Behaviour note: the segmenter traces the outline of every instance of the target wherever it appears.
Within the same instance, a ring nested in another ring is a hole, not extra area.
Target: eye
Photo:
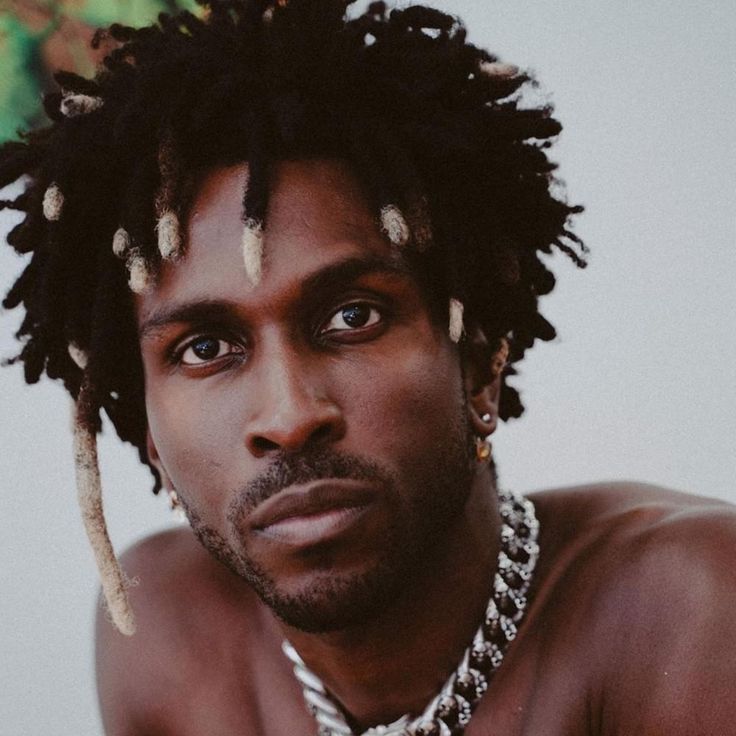
[[[243,352],[241,347],[229,341],[209,335],[199,335],[184,345],[178,360],[180,364],[188,366],[197,366],[229,355],[240,354]]]
[[[338,332],[351,330],[355,330],[371,326],[379,323],[382,318],[381,312],[375,307],[366,303],[353,303],[342,307],[336,312],[332,316],[322,329],[322,334],[333,332]]]

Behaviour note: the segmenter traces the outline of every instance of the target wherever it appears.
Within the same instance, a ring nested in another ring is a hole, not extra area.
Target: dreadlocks
[[[569,216],[580,211],[552,194],[554,167],[544,151],[561,128],[548,107],[523,107],[521,93],[531,78],[469,43],[463,26],[448,14],[418,6],[388,12],[383,2],[372,2],[364,14],[347,21],[344,0],[210,0],[201,19],[188,12],[160,16],[156,25],[138,29],[113,24],[105,33],[118,43],[92,81],[64,71],[55,75],[61,91],[47,95],[44,102],[52,124],[0,148],[0,186],[29,174],[31,182],[18,198],[0,204],[26,213],[25,220],[11,231],[7,242],[32,258],[2,303],[8,309],[22,305],[26,313],[18,334],[26,381],[36,383],[42,374],[61,380],[75,401],[75,453],[80,503],[113,620],[124,634],[135,630],[121,574],[103,520],[96,443],[104,410],[122,439],[133,444],[146,464],[146,423],[142,373],[131,293],[150,289],[162,261],[179,259],[185,245],[183,229],[199,178],[210,167],[248,161],[250,175],[243,196],[243,259],[252,282],[262,279],[270,177],[278,160],[320,156],[347,159],[364,186],[381,232],[411,263],[455,342],[461,341],[466,325],[480,328],[488,339],[488,356],[509,349],[506,375],[536,339],[551,340],[556,332],[537,310],[538,297],[553,290],[554,277],[539,257],[557,247],[581,267],[585,247],[568,228]],[[502,387],[501,418],[518,417],[523,410],[516,390]],[[161,482],[150,463],[157,492]]]

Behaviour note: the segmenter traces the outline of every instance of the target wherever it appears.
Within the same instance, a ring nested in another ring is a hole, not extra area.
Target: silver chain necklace
[[[462,736],[474,710],[502,662],[507,648],[516,636],[518,626],[525,612],[527,601],[526,597],[539,553],[538,539],[539,525],[532,502],[518,493],[499,491],[499,510],[501,518],[501,536],[497,567],[494,577],[493,592],[487,606],[484,619],[456,669],[450,676],[438,694],[419,717],[413,719],[407,714],[387,725],[378,725],[364,731],[360,736]],[[294,666],[294,674],[302,686],[306,705],[317,721],[319,736],[357,736],[350,727],[343,711],[317,676],[311,672],[292,645],[285,639],[281,647]]]

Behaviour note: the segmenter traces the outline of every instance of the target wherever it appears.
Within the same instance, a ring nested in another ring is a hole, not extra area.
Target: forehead
[[[283,161],[276,164],[271,178],[268,214],[268,229],[305,237],[314,231],[318,238],[324,232],[342,233],[376,228],[362,188],[346,163],[339,160],[320,160]],[[203,179],[199,187],[190,213],[188,231],[190,240],[198,240],[201,235],[208,236],[215,220],[220,220],[220,226],[242,221],[242,204],[243,194],[248,182],[248,165],[244,164],[211,170]]]
[[[360,184],[344,162],[329,160],[304,160],[278,163],[272,178],[264,242],[264,268],[261,282],[255,286],[247,278],[242,253],[243,218],[242,201],[248,178],[248,164],[213,169],[202,179],[190,212],[184,256],[175,263],[164,262],[155,288],[138,298],[138,315],[142,315],[164,302],[238,295],[266,300],[283,290],[293,288],[307,276],[336,261],[351,258],[383,258],[392,262],[399,259],[381,235]]]

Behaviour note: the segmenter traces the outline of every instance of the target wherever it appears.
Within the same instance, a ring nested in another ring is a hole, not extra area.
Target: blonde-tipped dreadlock
[[[62,99],[60,105],[60,110],[63,115],[70,118],[89,113],[98,109],[103,106],[103,101],[100,97],[82,94],[67,94]]]
[[[263,228],[263,224],[251,218],[246,220],[242,237],[242,252],[246,273],[251,282],[255,285],[259,283],[262,275],[263,263],[264,239]]]
[[[129,284],[130,288],[134,293],[139,294],[143,293],[149,289],[153,284],[153,275],[146,259],[138,250],[132,249],[127,264],[129,275]]]
[[[180,182],[181,176],[180,167],[180,158],[177,153],[172,132],[168,128],[162,135],[158,153],[159,172],[161,181],[160,188],[156,198],[158,248],[161,258],[169,260],[177,258],[180,254],[182,241],[178,216],[175,211],[175,204],[177,197],[177,186]]]
[[[449,301],[449,335],[451,340],[456,343],[460,342],[464,329],[463,318],[464,308],[463,304],[455,298],[451,298]]]
[[[479,65],[479,70],[481,74],[487,77],[499,79],[511,79],[519,74],[519,67],[512,64],[499,62],[481,61]]]
[[[51,183],[46,190],[43,199],[42,205],[44,217],[50,222],[59,220],[62,212],[64,201],[63,193],[56,183]]]
[[[178,256],[181,248],[181,237],[179,220],[175,212],[170,210],[163,213],[159,219],[157,224],[158,240],[158,247],[161,257],[169,260]]]
[[[390,204],[385,206],[381,209],[380,216],[381,226],[384,233],[393,245],[400,247],[406,245],[410,237],[410,231],[406,221],[401,211],[394,205]]]
[[[119,227],[114,234],[112,244],[112,252],[119,258],[126,258],[131,245],[129,233],[122,227]]]
[[[103,511],[101,483],[97,452],[96,431],[90,427],[86,416],[88,399],[88,384],[85,376],[75,407],[74,432],[74,453],[78,501],[86,533],[93,551],[100,578],[103,592],[112,621],[121,633],[131,637],[135,632],[135,623],[127,592],[127,581],[116,557],[109,537]]]
[[[82,370],[86,369],[88,362],[88,357],[87,353],[73,342],[68,345],[68,351],[69,355],[76,365]]]

